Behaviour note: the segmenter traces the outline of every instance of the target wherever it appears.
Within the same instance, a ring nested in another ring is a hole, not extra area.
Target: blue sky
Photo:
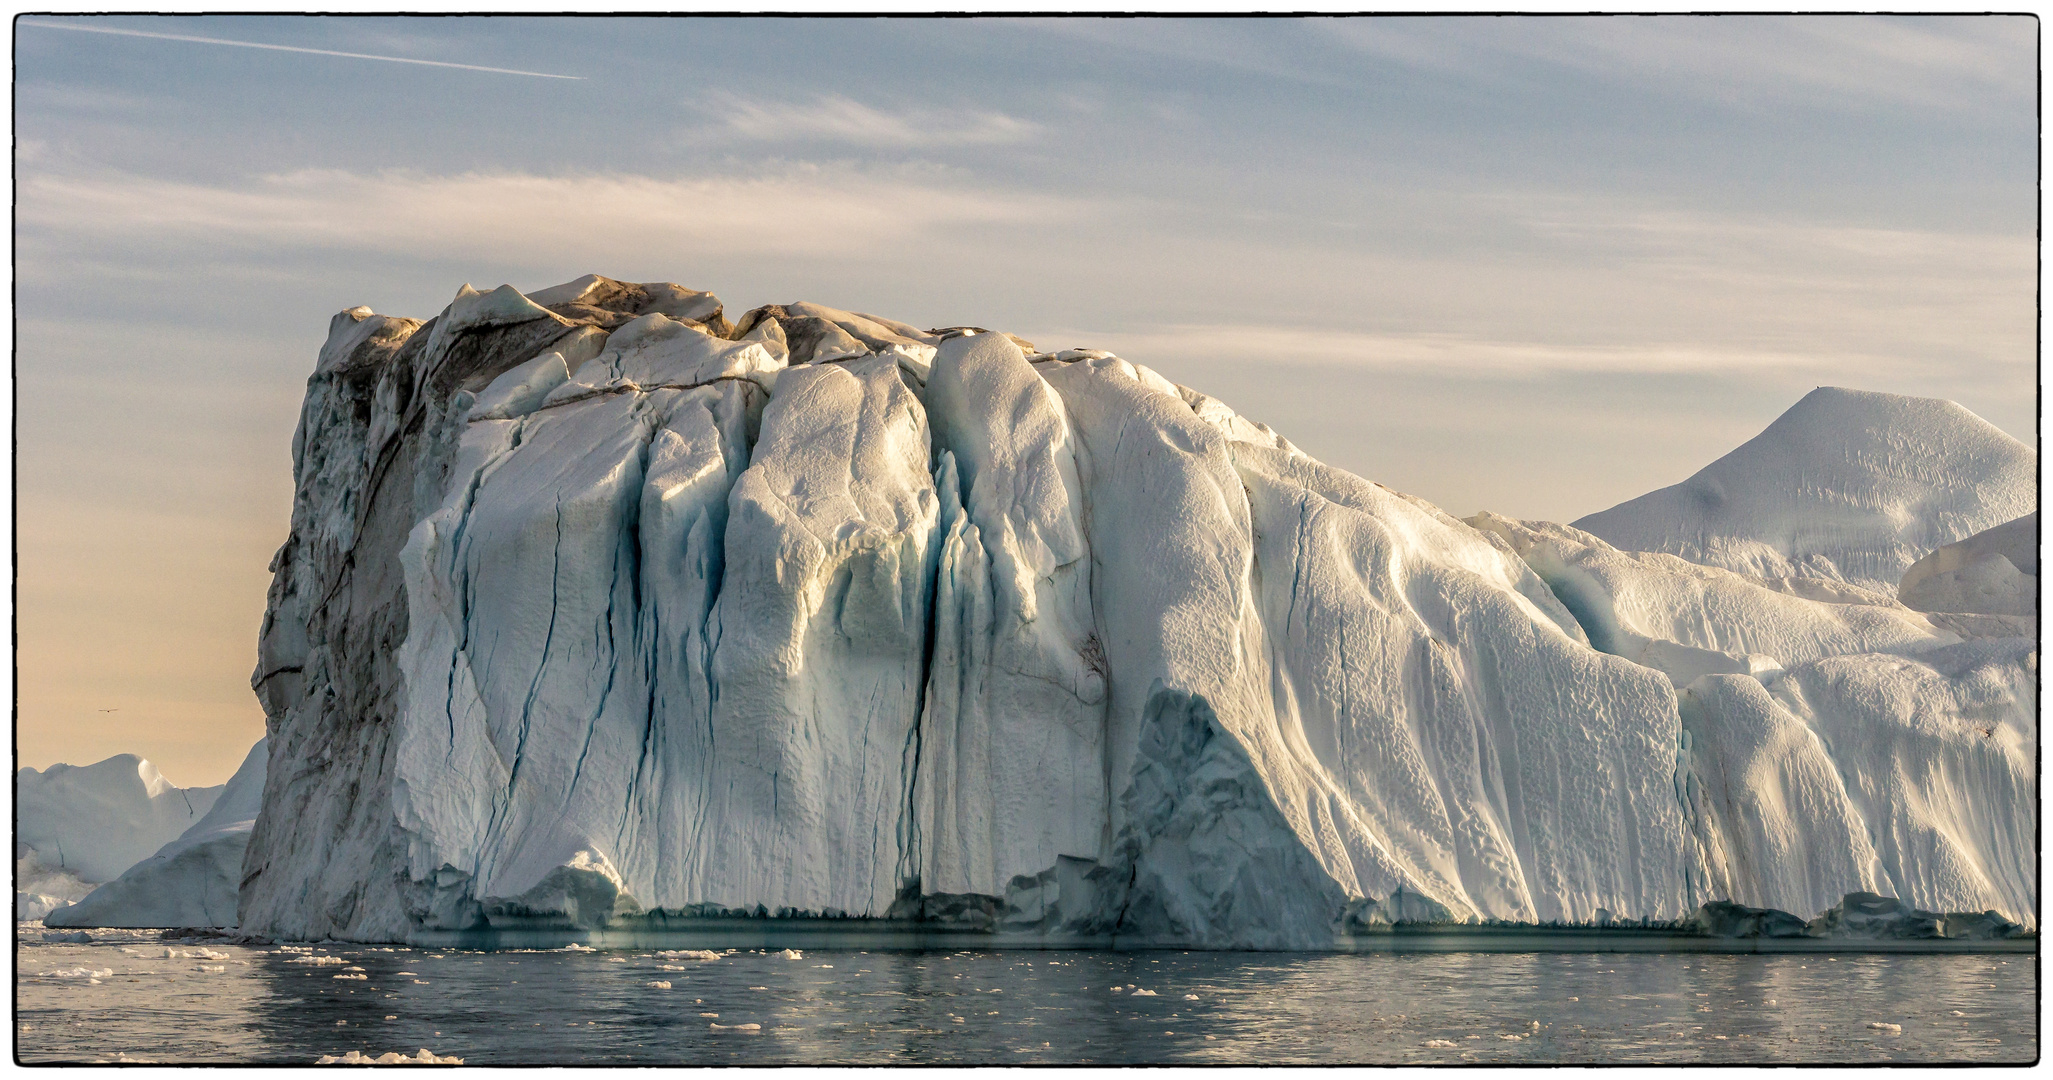
[[[20,753],[25,766],[142,752],[181,784],[224,780],[263,723],[247,687],[271,553],[286,535],[298,398],[331,314],[355,304],[426,318],[463,284],[538,288],[590,272],[715,290],[731,310],[802,299],[929,324],[1002,327],[1046,347],[1108,347],[1273,425],[1315,456],[1448,508],[1566,521],[1682,478],[1756,432],[1816,384],[1953,398],[2022,439],[2035,440],[2036,22],[2033,18],[1406,18],[1237,21],[124,17],[43,17],[15,21]],[[80,26],[393,57],[386,61],[98,32]]]

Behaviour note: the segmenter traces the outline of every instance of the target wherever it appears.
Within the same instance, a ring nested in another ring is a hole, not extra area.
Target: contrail
[[[25,22],[18,25],[34,27],[250,48],[448,68],[472,71],[582,81],[584,77],[553,74],[457,63],[349,52],[187,35],[116,28],[34,22]]]

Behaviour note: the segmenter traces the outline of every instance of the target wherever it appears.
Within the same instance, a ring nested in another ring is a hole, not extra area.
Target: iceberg
[[[2037,511],[2038,456],[2034,450],[1954,402],[1819,386],[1755,437],[1684,481],[1577,520],[1574,525],[1623,550],[1671,553],[1689,561],[1767,578],[1804,577],[1846,582],[1893,596],[1907,569],[1934,549]]]
[[[180,836],[71,905],[45,914],[45,925],[69,927],[235,927],[236,905],[248,836],[260,811],[268,756],[265,740],[258,740],[205,815]]]
[[[709,292],[591,277],[532,293],[469,288],[427,323],[350,308],[333,319],[295,434],[293,530],[276,557],[253,685],[269,719],[261,810],[248,833],[238,900],[242,931],[290,939],[454,943],[690,940],[705,927],[805,925],[978,935],[988,941],[1325,949],[1406,923],[1682,926],[1713,901],[1819,916],[1855,892],[2032,925],[2036,640],[1964,635],[1901,603],[1866,580],[1903,546],[1996,523],[1937,469],[1890,481],[1891,505],[1952,514],[1939,532],[1844,530],[1828,581],[1765,564],[1740,572],[1611,545],[1585,529],[1483,516],[1469,521],[1314,460],[1271,429],[1129,360],[962,325],[931,329],[808,303],[760,307],[731,322]]]
[[[224,786],[179,788],[163,777],[149,761],[124,753],[85,767],[58,763],[45,770],[26,768],[17,771],[15,785],[15,874],[17,919],[33,920],[66,903],[79,900],[99,884],[110,881],[187,830],[208,813],[223,792]]]

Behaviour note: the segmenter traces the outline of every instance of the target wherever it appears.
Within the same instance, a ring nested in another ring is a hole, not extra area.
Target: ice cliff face
[[[1946,890],[1898,894],[1924,906],[1965,896],[2029,919],[2029,874],[2010,848],[1919,828],[1962,819],[1941,787],[1888,840],[1838,862],[1851,815],[1878,813],[1909,779],[1888,766],[1925,744],[1880,745],[1873,790],[1848,791],[1825,820],[1793,811],[1778,826],[1831,857],[1750,841],[1691,800],[1704,784],[1679,690],[1730,672],[1751,680],[1848,654],[1923,658],[1962,640],[1883,598],[1874,612],[1724,578],[1629,590],[1626,579],[1669,577],[1562,547],[1540,556],[1515,523],[1483,528],[1317,462],[1220,403],[1104,352],[1053,352],[970,326],[931,330],[803,303],[754,310],[731,324],[709,293],[591,277],[536,293],[469,291],[427,324],[354,310],[336,317],[301,415],[292,537],[278,555],[255,685],[271,719],[270,766],[239,898],[244,929],[293,937],[378,939],[539,927],[575,932],[735,913],[866,917],[1008,933],[1222,946],[1313,947],[1396,920],[1677,920],[1716,897],[1810,913],[1942,863]],[[1949,656],[1933,677],[1960,691],[1948,716],[2011,717],[2023,642]],[[1862,732],[1888,709],[1835,670],[1760,724],[1813,724],[1821,701]],[[1957,767],[2021,783],[2028,817],[2031,775],[1967,746]],[[2001,746],[2030,760],[2036,725],[2005,719]],[[1988,796],[1989,828],[2010,829],[2016,785]],[[1706,629],[1734,609],[1737,629]]]
[[[1799,576],[1842,581],[1893,595],[1907,568],[1929,551],[2037,510],[2038,457],[2034,450],[1953,402],[1820,386],[1757,436],[1687,479],[1573,523],[1621,549],[1674,554],[1690,561],[1768,578]]]

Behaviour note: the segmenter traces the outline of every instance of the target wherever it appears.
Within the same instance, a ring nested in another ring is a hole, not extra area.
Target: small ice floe
[[[1429,1048],[1434,1048],[1447,1049],[1456,1048],[1457,1044],[1453,1041],[1442,1039],[1427,1040],[1423,1045]]]
[[[722,954],[709,950],[688,950],[659,950],[655,955],[662,958],[673,959],[692,959],[710,961],[722,959]]]
[[[702,1018],[706,1018],[715,1019],[719,1018],[720,1014],[711,1012],[703,1012],[698,1015]]]
[[[1963,1011],[1957,1010],[1953,1010],[1951,1015],[1958,1017],[1965,1017],[1966,1015]]]
[[[1876,1030],[1893,1033],[1899,1033],[1903,1030],[1900,1024],[1880,1022],[1869,1022],[1866,1027]]]
[[[816,968],[823,969],[832,969],[835,965],[827,964],[823,964],[821,965],[815,965]]]
[[[753,986],[748,988],[752,991],[765,991],[769,988],[765,986]]]
[[[1771,1007],[1777,1006],[1778,1003],[1776,999],[1771,998],[1765,1000],[1764,1005]]]
[[[599,951],[594,947],[587,946],[576,943],[572,943],[563,947],[561,951],[566,952],[577,953],[581,952],[586,953]]]
[[[645,984],[648,988],[668,990],[672,988],[672,982],[661,980],[651,980]]]
[[[383,1018],[389,1021],[398,1019],[397,1015],[387,1015]]]
[[[297,955],[286,961],[287,963],[304,964],[318,966],[342,966],[347,964],[347,960],[341,957],[322,955]]]
[[[198,970],[205,973],[225,973],[226,969],[226,965],[205,965],[203,964],[198,966]]]
[[[787,948],[783,950],[780,955],[789,960],[796,960],[803,959],[803,953],[799,950]]]
[[[1155,991],[1143,989],[1137,989],[1132,992],[1131,996],[1158,996]]]
[[[89,943],[94,940],[89,934],[83,931],[72,932],[56,931],[45,931],[42,936],[42,940],[47,943]]]
[[[1501,1040],[1510,1041],[1521,1041],[1528,1036],[1521,1034],[1504,1034],[1500,1033],[1497,1037]]]
[[[628,959],[624,957],[607,957],[608,962],[627,963]]]
[[[413,976],[418,973],[407,971],[400,971],[393,973],[397,976]]]
[[[453,1056],[439,1056],[424,1048],[411,1056],[390,1052],[374,1057],[352,1049],[342,1056],[323,1055],[314,1063],[323,1065],[346,1064],[350,1065],[371,1064],[425,1064],[464,1065],[464,1059]]]
[[[340,980],[367,980],[367,975],[360,973],[338,973],[331,977]]]
[[[345,971],[356,972],[364,971],[365,969],[360,966],[351,965],[344,968]]]
[[[186,953],[187,957],[210,960],[225,960],[231,958],[231,954],[212,950],[203,947],[190,950]]]
[[[714,1030],[751,1031],[760,1031],[761,1027],[760,1023],[749,1023],[733,1025],[723,1025],[716,1023],[712,1023],[708,1026]]]
[[[113,977],[113,969],[96,969],[82,966],[73,968],[53,970],[39,973],[40,977],[71,979],[85,979],[92,983],[98,983],[101,979]]]
[[[1183,994],[1183,1000],[1192,1001],[1200,1000],[1199,996],[1195,994]]]

